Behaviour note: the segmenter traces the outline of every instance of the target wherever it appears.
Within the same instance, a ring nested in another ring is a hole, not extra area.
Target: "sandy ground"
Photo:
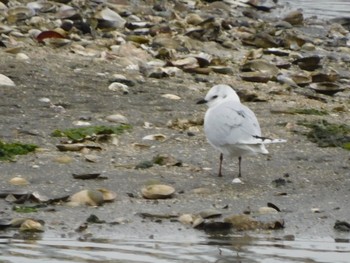
[[[5,141],[18,141],[36,144],[45,150],[36,153],[18,157],[16,162],[0,162],[1,190],[18,188],[41,193],[50,197],[68,195],[84,189],[107,188],[117,192],[117,200],[99,207],[68,207],[64,204],[45,207],[35,213],[23,214],[14,212],[10,203],[0,198],[0,218],[30,217],[45,220],[45,232],[61,235],[83,235],[90,232],[93,236],[143,237],[158,236],[185,236],[202,235],[203,232],[169,219],[143,218],[139,213],[171,214],[196,213],[213,207],[223,213],[223,217],[241,213],[246,210],[256,211],[270,202],[281,208],[281,212],[274,216],[285,220],[284,230],[266,231],[253,231],[253,234],[305,237],[346,237],[347,233],[338,232],[333,229],[336,220],[350,221],[349,205],[350,197],[350,177],[349,152],[338,148],[320,148],[302,135],[292,131],[298,120],[324,118],[338,123],[349,122],[348,112],[332,112],[333,103],[324,104],[306,99],[299,95],[288,92],[276,82],[267,84],[280,92],[267,95],[268,102],[249,102],[245,103],[257,114],[264,135],[287,139],[288,143],[269,146],[270,155],[243,158],[243,184],[231,184],[232,180],[237,174],[237,160],[224,160],[224,178],[216,177],[219,154],[207,143],[201,125],[191,133],[167,127],[167,121],[178,119],[203,118],[206,108],[195,104],[213,84],[222,83],[234,84],[231,77],[215,74],[204,76],[184,73],[180,76],[162,79],[146,78],[142,81],[132,75],[127,75],[135,84],[126,95],[108,90],[109,80],[114,73],[124,74],[123,69],[108,61],[98,61],[45,47],[25,51],[30,58],[29,62],[15,60],[13,55],[2,53],[0,61],[1,73],[7,75],[16,83],[16,87],[0,87],[0,138]],[[55,146],[60,140],[49,135],[55,130],[75,127],[73,123],[82,117],[89,118],[92,125],[110,125],[104,117],[117,112],[127,117],[133,129],[118,137],[118,146],[108,143],[101,144],[102,150],[89,153],[100,157],[96,163],[86,162],[84,154],[77,152],[59,152]],[[141,198],[140,189],[151,181],[172,185],[177,191],[172,199],[151,201]],[[272,109],[289,106],[302,107],[314,105],[332,111],[329,116],[322,117],[271,113]],[[133,167],[141,161],[151,159],[158,154],[167,154],[183,162],[183,166],[155,166],[142,170]],[[92,224],[82,233],[74,232],[93,213],[101,219],[118,224]],[[72,177],[72,173],[87,173],[98,172],[108,179],[100,180],[77,180]],[[8,181],[15,176],[22,176],[29,181],[30,185],[19,187],[11,186]],[[143,136],[159,133],[165,135],[167,139],[162,142],[155,141],[147,142],[142,141]],[[63,106],[66,112],[57,112],[39,98],[49,98],[53,104]],[[56,162],[56,158],[64,155],[71,157],[72,161],[66,164]],[[288,181],[284,186],[275,187],[273,181],[282,177]],[[180,96],[181,100],[170,100],[160,96],[168,93]],[[135,142],[151,145],[149,149],[138,149],[132,146]],[[257,94],[265,94],[264,86],[255,85]],[[237,81],[237,90],[244,91],[245,86]],[[145,122],[152,123],[151,128],[144,128]],[[200,194],[193,190],[204,187]]]

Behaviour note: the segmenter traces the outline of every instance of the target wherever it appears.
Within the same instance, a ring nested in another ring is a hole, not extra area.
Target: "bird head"
[[[230,100],[238,102],[240,102],[240,100],[237,94],[230,86],[224,84],[220,84],[212,87],[208,92],[204,99],[199,100],[196,104],[206,104],[209,106],[207,107],[212,107],[218,104],[224,100]]]

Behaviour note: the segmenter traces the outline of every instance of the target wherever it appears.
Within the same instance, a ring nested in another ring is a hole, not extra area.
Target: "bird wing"
[[[258,144],[262,142],[256,138],[261,137],[261,130],[257,119],[254,113],[250,109],[239,102],[231,101],[226,101],[213,108],[209,108],[205,117],[205,132],[209,141],[215,145],[238,144]]]

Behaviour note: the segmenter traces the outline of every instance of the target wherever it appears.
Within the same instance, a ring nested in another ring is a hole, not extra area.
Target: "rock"
[[[296,10],[287,14],[283,19],[285,21],[293,25],[299,25],[303,24],[304,19],[303,16],[302,12],[298,10]]]
[[[345,221],[336,220],[335,224],[334,225],[334,229],[342,232],[350,232],[350,223],[349,223]]]

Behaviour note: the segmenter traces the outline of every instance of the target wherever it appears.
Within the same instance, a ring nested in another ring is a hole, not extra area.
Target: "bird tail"
[[[280,143],[284,143],[288,141],[284,139],[273,139],[265,137],[257,136],[253,136],[254,138],[258,140],[258,142],[262,143],[263,144],[267,144]]]

